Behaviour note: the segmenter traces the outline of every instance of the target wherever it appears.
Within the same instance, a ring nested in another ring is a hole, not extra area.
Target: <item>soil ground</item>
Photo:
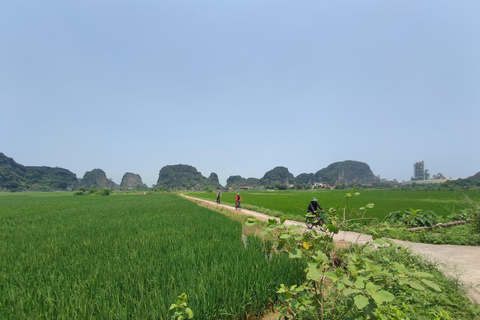
[[[419,254],[436,263],[441,270],[446,274],[462,282],[468,289],[469,295],[473,302],[480,303],[480,246],[470,246],[442,245],[418,243],[409,242],[395,239],[390,239],[395,242],[409,248],[417,254]],[[184,197],[198,202],[205,206],[213,208],[224,208],[234,213],[244,215],[251,216],[261,221],[268,221],[268,219],[280,219],[246,209],[236,210],[232,206],[221,204],[206,200],[184,196]],[[334,236],[334,241],[340,245],[343,243],[363,243],[372,241],[372,237],[368,235],[345,231],[341,231]],[[284,225],[304,225],[304,223],[290,220],[286,220]]]

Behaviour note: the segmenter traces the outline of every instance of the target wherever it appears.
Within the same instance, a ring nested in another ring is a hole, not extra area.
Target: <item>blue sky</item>
[[[159,170],[165,165],[190,164],[206,176],[215,171],[223,185],[230,175],[261,178],[265,172],[277,166],[286,166],[293,175],[315,172],[336,161],[355,160],[367,163],[375,174],[388,179],[409,180],[413,174],[413,163],[423,160],[432,174],[443,173],[448,178],[465,178],[480,171],[480,21],[480,2],[476,0],[456,1],[383,1],[291,1],[275,0],[253,1],[193,1],[18,1],[3,1],[0,17],[0,151],[23,165],[61,167],[71,170],[80,178],[88,171],[99,167],[118,184],[126,172],[138,173],[149,186],[157,182]]]

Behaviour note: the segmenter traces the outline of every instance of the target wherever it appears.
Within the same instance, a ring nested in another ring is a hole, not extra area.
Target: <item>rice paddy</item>
[[[253,314],[261,314],[276,297],[276,291],[281,283],[298,283],[302,281],[302,273],[294,261],[282,256],[265,259],[264,245],[260,239],[248,235],[246,245],[242,238],[242,225],[220,214],[198,206],[173,194],[147,195],[75,196],[68,194],[0,194],[0,319],[170,319],[168,308],[184,291],[188,297],[188,306],[195,311],[195,319],[241,319]]]

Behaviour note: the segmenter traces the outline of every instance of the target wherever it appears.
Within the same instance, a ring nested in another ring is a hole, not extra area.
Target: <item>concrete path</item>
[[[389,239],[395,242],[413,250],[417,254],[423,255],[430,260],[437,263],[440,269],[447,275],[457,278],[469,288],[469,295],[475,303],[480,303],[480,246],[470,246],[442,245],[418,243],[409,242],[395,239]],[[271,219],[281,220],[279,218],[245,209],[236,210],[231,206],[223,204],[217,204],[212,201],[181,195],[190,200],[198,201],[225,208],[233,212],[244,215],[251,216],[262,221],[267,221]],[[352,243],[364,243],[372,241],[372,237],[369,235],[346,231],[341,231],[334,236],[334,241],[344,241]],[[303,222],[288,220],[283,223],[287,226],[294,225],[298,225],[305,226]],[[319,229],[313,228],[319,231]]]

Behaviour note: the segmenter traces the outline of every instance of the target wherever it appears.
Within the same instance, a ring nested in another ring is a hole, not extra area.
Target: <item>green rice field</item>
[[[174,194],[91,196],[75,196],[65,193],[56,194],[24,193],[18,194],[2,193],[0,199],[0,319],[170,319],[169,307],[184,291],[188,297],[188,306],[194,311],[195,319],[245,319],[248,314],[260,314],[276,297],[276,291],[281,283],[295,284],[302,281],[303,276],[295,261],[283,256],[266,259],[262,242],[257,238],[249,236],[246,248],[242,238],[242,225],[220,214],[201,207]]]
[[[465,194],[474,200],[480,201],[480,191],[419,191],[413,190],[409,191],[391,190],[359,190],[360,196],[348,198],[348,208],[353,209],[357,209],[370,203],[374,203],[374,208],[368,210],[367,215],[371,217],[383,218],[389,213],[393,211],[408,209],[412,208],[416,209],[431,210],[441,216],[447,216],[453,211],[460,209],[465,203]],[[312,197],[316,197],[326,212],[330,207],[345,206],[345,194],[352,190],[319,190],[317,191],[240,191],[245,206],[246,204],[278,211],[286,215],[290,218],[297,216],[301,221],[306,213],[308,204]],[[189,192],[188,195],[191,196],[215,201],[216,197],[216,193]],[[234,205],[236,192],[226,192],[222,194],[222,203],[230,204]]]

